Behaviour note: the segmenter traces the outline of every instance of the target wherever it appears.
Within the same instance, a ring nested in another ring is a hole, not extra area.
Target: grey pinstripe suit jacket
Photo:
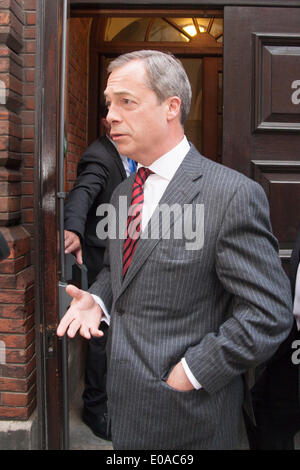
[[[186,251],[185,239],[176,239],[171,229],[170,238],[140,239],[124,282],[122,278],[122,239],[111,239],[109,243],[109,263],[100,273],[90,292],[101,296],[112,313],[108,352],[109,361],[107,390],[114,448],[119,449],[215,449],[234,448],[237,444],[238,425],[243,397],[243,384],[241,375],[250,368],[270,357],[288,334],[292,324],[292,305],[288,280],[282,269],[277,250],[277,242],[271,232],[268,203],[264,192],[259,185],[239,173],[204,158],[192,146],[161,199],[160,204],[204,204],[204,246],[200,249]],[[184,356],[195,378],[202,384],[202,389],[182,392],[170,388],[165,381],[171,369]],[[112,199],[113,206],[118,207],[119,196],[127,196],[129,206],[133,176],[117,187]],[[119,233],[126,233],[124,224]]]

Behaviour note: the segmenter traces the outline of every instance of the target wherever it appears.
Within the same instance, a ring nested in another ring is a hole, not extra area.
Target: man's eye
[[[123,100],[124,104],[130,104],[133,102],[129,99],[124,98]]]

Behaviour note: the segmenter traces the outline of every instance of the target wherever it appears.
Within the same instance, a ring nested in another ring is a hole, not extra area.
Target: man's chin
[[[118,145],[117,143],[117,147],[120,154],[126,156],[130,158],[128,154],[128,147],[124,145],[122,146],[123,145]]]
[[[122,155],[124,155],[130,158],[131,158],[135,159],[131,156],[133,154],[132,149],[129,145],[124,142],[120,142],[122,141],[118,142],[115,142],[117,146],[118,152]]]

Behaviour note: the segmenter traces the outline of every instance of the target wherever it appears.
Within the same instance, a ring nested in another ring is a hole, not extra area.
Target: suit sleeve
[[[112,296],[113,298],[112,292],[111,279],[110,268],[109,251],[109,247],[105,248],[103,268],[100,271],[95,281],[91,286],[88,291],[91,294],[98,295],[96,296],[100,297],[105,306],[108,313],[110,314],[112,305]]]
[[[65,202],[65,215],[64,219],[65,223],[65,229],[75,232],[83,238],[85,230],[85,226],[88,213],[99,192],[106,186],[108,180],[109,170],[103,162],[96,163],[94,162],[88,162],[80,167],[81,169],[74,186],[70,192]]]
[[[199,344],[188,349],[184,356],[191,371],[203,388],[212,393],[223,387],[234,378],[268,359],[288,335],[293,323],[292,304],[289,282],[282,268],[277,249],[277,242],[271,231],[269,219],[269,207],[265,193],[259,185],[250,181],[239,187],[234,194],[228,206],[222,222],[217,241],[215,260],[216,272],[225,290],[231,294],[232,301],[226,316],[217,333],[207,333]]]

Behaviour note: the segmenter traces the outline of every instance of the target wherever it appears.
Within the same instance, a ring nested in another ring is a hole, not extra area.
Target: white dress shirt
[[[300,263],[299,263],[297,271],[295,287],[294,304],[293,311],[296,321],[298,330],[300,330]]]
[[[144,184],[144,201],[142,213],[142,231],[143,231],[157,206],[169,183],[173,177],[186,155],[190,149],[190,146],[185,136],[180,143],[170,151],[152,163],[148,168],[154,172],[150,174]],[[202,388],[190,370],[184,358],[182,358],[181,363],[189,380],[196,389]],[[102,320],[109,324],[109,315],[105,306],[101,299],[93,294],[93,296],[102,309],[105,315],[104,319]],[[137,170],[144,165],[138,164]]]
[[[145,182],[143,187],[144,191],[144,201],[142,213],[142,231],[143,231],[157,206],[169,183],[173,177],[184,158],[190,149],[190,146],[185,136],[180,143],[174,148],[151,164],[148,168],[154,172],[154,174],[150,174]],[[139,163],[137,169],[143,166]]]

